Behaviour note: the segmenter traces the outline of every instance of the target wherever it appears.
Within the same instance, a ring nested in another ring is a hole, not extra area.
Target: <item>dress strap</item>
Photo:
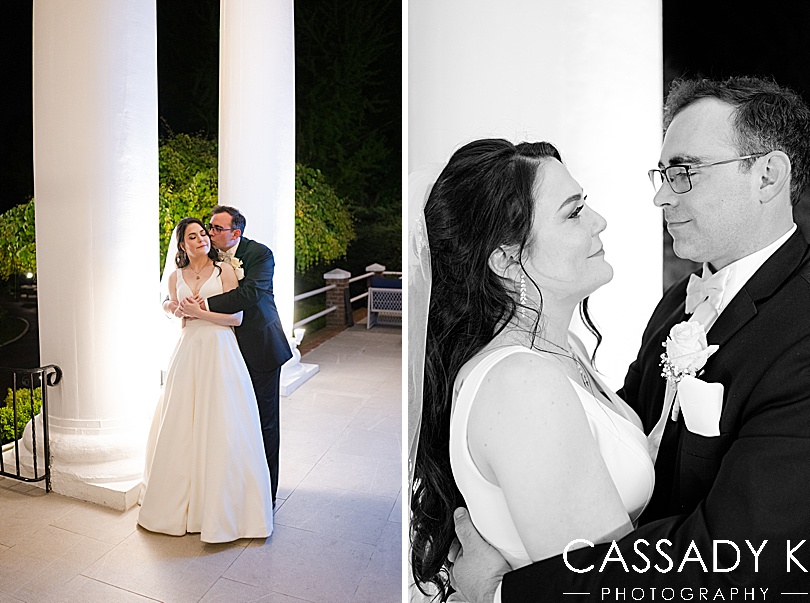
[[[569,340],[575,353],[578,355],[589,376],[599,392],[603,395],[603,399],[596,397],[597,401],[601,404],[606,406],[619,415],[639,427],[641,427],[640,421],[634,411],[609,387],[605,383],[599,374],[592,366],[589,360],[582,360],[582,358],[588,358],[586,349],[581,340],[573,333],[569,332]],[[594,395],[592,391],[590,395]]]
[[[184,278],[183,269],[177,267],[176,271],[177,275],[177,280],[175,290],[179,300],[180,296],[181,286],[184,286],[189,292],[193,293],[193,290],[191,284],[187,283]]]

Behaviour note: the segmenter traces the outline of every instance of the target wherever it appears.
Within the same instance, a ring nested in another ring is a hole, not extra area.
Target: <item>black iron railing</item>
[[[4,373],[4,382],[8,382],[9,373],[11,386],[5,399],[11,402],[10,407],[5,405],[6,421],[4,421],[6,436],[11,441],[2,446],[4,452],[0,452],[0,475],[26,482],[34,482],[45,481],[47,493],[51,491],[50,456],[48,426],[48,388],[58,384],[62,376],[62,370],[54,364],[32,369],[16,369],[0,367],[0,372]],[[21,467],[20,450],[24,428],[20,423],[30,415],[33,476],[24,475]],[[44,467],[40,467],[38,448],[43,452]],[[41,434],[37,426],[36,416],[41,413]],[[10,453],[13,448],[13,460],[7,462],[5,457]],[[15,470],[11,472],[9,465]]]

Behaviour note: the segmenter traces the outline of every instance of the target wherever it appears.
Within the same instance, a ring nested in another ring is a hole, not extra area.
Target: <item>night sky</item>
[[[665,81],[669,82],[675,77],[703,76],[721,78],[737,75],[771,75],[779,84],[790,87],[810,102],[810,75],[807,38],[810,27],[810,3],[803,0],[780,0],[767,5],[742,2],[705,2],[688,4],[674,0],[665,0],[663,4]]]
[[[0,212],[28,200],[33,194],[33,171],[32,90],[31,39],[32,0],[12,0],[3,2],[0,23],[0,54],[3,58],[2,71],[5,82],[0,103]]]

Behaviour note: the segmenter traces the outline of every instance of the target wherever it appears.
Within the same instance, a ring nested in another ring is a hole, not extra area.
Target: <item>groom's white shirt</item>
[[[753,275],[790,237],[796,231],[797,227],[794,223],[792,227],[778,239],[766,247],[730,264],[717,272],[717,274],[728,272],[728,276],[726,280],[717,314],[704,325],[707,333],[720,314]],[[703,279],[712,274],[711,268],[704,262],[702,275]]]
[[[753,275],[790,237],[798,229],[794,222],[792,228],[778,239],[766,247],[728,265],[718,272],[728,271],[729,274],[725,284],[717,315],[704,326],[707,333],[720,314]],[[503,583],[501,579],[496,589],[494,596],[493,603],[502,603],[501,591]],[[704,262],[702,277],[706,277],[712,273],[711,269],[708,264]]]
[[[235,255],[238,246],[238,242],[230,248],[226,250],[217,250],[223,259],[232,259]]]

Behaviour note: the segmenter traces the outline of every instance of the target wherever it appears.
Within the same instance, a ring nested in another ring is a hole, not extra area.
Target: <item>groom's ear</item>
[[[497,275],[503,278],[511,278],[510,273],[514,270],[513,266],[520,266],[517,260],[518,254],[518,248],[516,245],[512,246],[501,245],[494,250],[490,255],[488,261],[489,268]]]
[[[759,197],[761,203],[768,203],[778,196],[782,191],[786,191],[789,197],[789,182],[791,170],[791,163],[789,158],[783,151],[773,151],[768,157],[761,169],[761,174],[759,180]]]

